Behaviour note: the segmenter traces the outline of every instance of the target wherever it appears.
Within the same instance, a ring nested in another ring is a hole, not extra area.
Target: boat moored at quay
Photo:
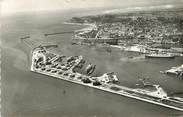
[[[85,61],[82,56],[73,56],[67,57],[63,55],[60,55],[50,52],[43,47],[36,47],[32,52],[32,56],[31,71],[37,73],[38,73],[49,76],[67,81],[78,84],[94,88],[115,94],[132,98],[146,102],[154,104],[183,112],[183,98],[175,96],[169,96],[163,89],[160,85],[151,84],[145,85],[143,86],[146,87],[151,87],[151,90],[150,90],[146,88],[132,88],[120,85],[116,82],[120,82],[114,72],[106,73],[105,72],[102,76],[98,76],[94,77],[90,75],[86,74],[80,73],[78,69],[82,69],[85,63]],[[90,64],[87,70],[89,70],[89,67],[94,66]],[[94,69],[91,69],[92,73]],[[90,71],[87,72],[90,73]]]

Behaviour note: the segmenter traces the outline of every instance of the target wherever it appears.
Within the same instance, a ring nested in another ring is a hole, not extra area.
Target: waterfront
[[[63,15],[56,14],[52,19],[46,19],[50,16],[44,15],[31,17],[27,15],[26,16],[13,17],[8,20],[3,19],[2,28],[2,44],[2,92],[3,90],[2,97],[3,114],[7,116],[18,116],[22,117],[27,116],[31,117],[52,116],[54,117],[62,115],[73,116],[125,116],[129,117],[140,116],[138,117],[153,116],[159,117],[164,116],[181,116],[181,113],[179,112],[150,104],[127,98],[85,87],[49,77],[29,72],[28,57],[27,48],[21,44],[19,38],[28,34],[30,34],[32,38],[38,41],[44,41],[57,42],[59,45],[57,52],[64,55],[83,55],[85,59],[97,65],[95,74],[101,74],[107,71],[114,71],[117,75],[122,85],[133,87],[138,81],[138,76],[149,76],[152,83],[160,84],[166,90],[170,92],[181,92],[183,89],[182,81],[173,76],[162,75],[159,71],[168,69],[170,67],[182,64],[183,57],[178,57],[173,60],[165,59],[151,59],[147,60],[142,58],[135,60],[129,60],[124,58],[127,56],[131,56],[135,54],[121,52],[117,49],[112,49],[111,53],[107,52],[104,47],[86,46],[70,45],[71,36],[70,34],[50,36],[46,37],[40,35],[46,32],[63,31],[71,31],[82,27],[80,26],[62,24]]]

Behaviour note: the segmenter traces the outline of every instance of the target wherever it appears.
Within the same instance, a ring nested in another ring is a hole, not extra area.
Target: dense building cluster
[[[109,38],[118,39],[123,41],[138,42],[146,42],[165,43],[169,43],[173,44],[178,43],[183,43],[182,39],[183,35],[183,11],[163,11],[161,12],[155,12],[141,13],[121,14],[113,14],[93,16],[89,16],[77,18],[75,17],[71,19],[71,22],[86,23],[92,23],[96,25],[97,26],[93,29],[82,33],[78,33],[78,35],[84,38],[96,38],[100,39]]]
[[[98,26],[98,32],[99,30],[98,37],[99,38],[107,37],[112,38],[117,38],[123,40],[125,39],[130,40],[128,39],[139,41],[143,41],[144,39],[154,41],[166,41],[170,43],[182,41],[181,40],[183,32],[182,31],[179,27],[179,23],[170,21],[166,23],[163,22],[169,19],[167,18],[161,18],[165,20],[159,20],[159,18],[155,17],[132,17],[126,22],[125,22],[105,23]]]

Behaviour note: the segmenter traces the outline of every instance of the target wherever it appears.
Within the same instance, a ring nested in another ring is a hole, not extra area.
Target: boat
[[[175,56],[171,54],[165,53],[149,53],[151,54],[146,54],[145,57],[148,58],[175,58]]]
[[[19,38],[22,40],[30,38],[30,36],[26,36],[24,37]]]
[[[103,75],[95,77],[90,76],[82,74],[77,72],[73,72],[73,69],[79,64],[82,62],[83,58],[82,56],[78,56],[65,58],[67,60],[66,64],[74,63],[73,64],[73,65],[66,70],[59,69],[56,67],[52,68],[51,65],[46,65],[48,55],[50,55],[47,53],[51,53],[47,50],[43,50],[39,48],[35,48],[37,49],[34,49],[32,55],[31,72],[37,73],[49,76],[55,78],[63,80],[74,83],[88,87],[94,88],[100,90],[127,97],[131,98],[150,103],[164,107],[176,110],[181,111],[183,112],[183,98],[176,96],[169,96],[163,88],[159,85],[151,85],[156,90],[149,90],[145,88],[132,88],[124,86],[119,85],[115,82],[119,82],[118,78],[117,77],[114,72],[104,73]],[[53,58],[57,55],[59,59],[59,55],[52,53],[54,56],[50,56],[48,57]],[[51,59],[53,61],[50,61],[53,65],[55,60]],[[145,83],[145,86],[149,85],[149,83]],[[43,68],[48,69],[50,70],[48,71],[43,69]],[[58,63],[57,61],[57,64],[63,64],[62,62]]]
[[[86,71],[87,75],[91,75],[94,71],[96,67],[96,65],[92,65],[91,63],[86,67]]]

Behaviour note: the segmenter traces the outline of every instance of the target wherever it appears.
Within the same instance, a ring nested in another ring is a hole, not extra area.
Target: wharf
[[[180,97],[168,97],[161,87],[158,86],[160,85],[151,85],[156,87],[157,91],[151,92],[152,91],[147,91],[143,89],[131,88],[123,86],[121,86],[111,82],[100,82],[101,84],[96,86],[93,83],[94,80],[102,78],[105,75],[98,77],[92,77],[88,76],[75,72],[73,72],[74,67],[78,65],[81,61],[83,59],[82,56],[77,57],[77,59],[73,61],[75,61],[73,66],[69,67],[69,69],[65,71],[61,71],[63,70],[59,71],[64,73],[60,74],[59,73],[59,72],[57,68],[52,68],[50,67],[46,67],[43,65],[44,67],[38,67],[40,64],[44,64],[40,62],[41,59],[46,60],[46,57],[41,53],[49,53],[44,50],[35,50],[34,49],[32,58],[31,71],[37,73],[38,73],[49,76],[67,81],[78,84],[101,90],[115,94],[131,98],[146,102],[165,107],[176,110],[181,111],[183,111],[183,104],[182,97],[180,101],[176,99]],[[85,78],[87,78],[92,81],[90,82],[83,82],[82,78],[77,77],[79,76]],[[56,58],[59,58],[58,55],[51,53],[51,54],[56,56]],[[74,78],[70,76],[74,74]],[[45,70],[48,68],[49,70],[50,71]],[[54,67],[55,65],[55,60],[54,62]],[[67,75],[63,75],[66,73],[67,73]],[[40,61],[39,62],[35,62],[38,61]],[[55,70],[56,69],[57,69],[57,71]]]
[[[165,73],[170,74],[174,74],[179,76],[183,76],[183,65],[177,67],[173,67],[170,69],[165,71]]]
[[[131,98],[143,101],[157,105],[163,106],[168,108],[176,110],[181,111],[183,112],[183,108],[181,108],[165,104],[162,103],[154,100],[150,100],[150,97],[149,99],[147,98],[142,97],[139,95],[140,96],[136,95],[133,95],[125,91],[132,91],[133,93],[133,89],[121,86],[117,86],[123,90],[118,91],[110,90],[112,89],[101,86],[94,86],[91,84],[87,84],[82,82],[78,80],[68,79],[70,78],[65,78],[62,76],[57,75],[55,74],[51,74],[46,72],[38,71],[30,70],[33,72],[39,73],[45,75],[53,77],[59,79],[74,83],[81,85],[87,86],[93,88],[101,90],[115,94]],[[108,85],[108,87],[115,86],[117,85]]]

